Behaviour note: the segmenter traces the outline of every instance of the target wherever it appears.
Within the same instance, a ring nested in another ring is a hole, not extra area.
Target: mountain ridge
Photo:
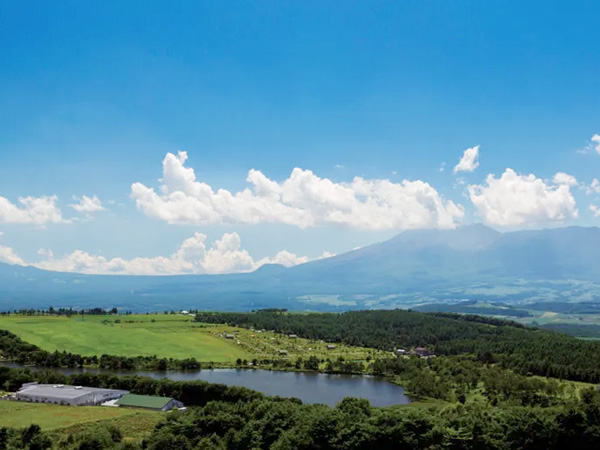
[[[150,276],[118,275],[93,275],[47,271],[28,266],[12,266],[0,263],[0,309],[13,309],[19,307],[73,306],[78,307],[114,306],[137,310],[178,309],[256,309],[260,307],[287,307],[291,309],[344,309],[409,306],[413,303],[451,299],[474,298],[472,292],[483,292],[484,297],[495,291],[520,292],[507,301],[525,301],[530,298],[549,300],[566,296],[560,292],[573,291],[576,299],[581,285],[590,284],[587,295],[595,295],[596,283],[600,283],[600,263],[597,256],[600,245],[600,227],[569,227],[516,231],[502,233],[483,225],[474,225],[450,230],[417,230],[405,231],[385,241],[328,258],[313,261],[288,268],[278,265],[266,265],[250,273],[211,275],[172,275]],[[496,299],[507,300],[499,293]]]

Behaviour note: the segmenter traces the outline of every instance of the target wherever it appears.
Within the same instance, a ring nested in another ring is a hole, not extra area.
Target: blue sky
[[[242,243],[228,254],[235,262],[219,266],[223,252],[215,252],[215,271],[248,270],[284,249],[299,257],[317,258],[325,252],[338,253],[392,236],[403,229],[483,222],[500,229],[599,224],[591,205],[600,205],[594,178],[600,178],[600,155],[592,138],[600,132],[600,25],[600,5],[595,2],[480,2],[176,2],[129,2],[109,4],[86,2],[4,2],[0,7],[0,192],[0,240],[6,260],[31,263],[47,258],[37,250],[50,248],[55,256],[44,267],[94,272],[99,257],[125,259],[171,255],[196,232],[207,236],[195,263],[184,257],[165,271],[196,271],[194,263],[204,264],[211,243],[232,232]],[[223,206],[221,198],[189,196],[177,205],[169,195],[177,191],[178,181],[160,192],[163,159],[187,151],[182,168],[194,168],[196,181],[235,193],[252,186],[245,179],[252,168],[282,186],[244,202]],[[301,189],[317,189],[316,197],[282,185],[296,166],[357,196],[345,206],[335,192],[320,194],[324,186],[315,179]],[[52,197],[64,223],[55,223],[20,211],[19,197]],[[403,180],[428,183],[441,203],[434,212],[410,221],[415,199],[425,194],[415,184],[400,190]],[[72,196],[98,197],[104,210],[77,212]],[[469,170],[452,173],[465,150],[479,145],[479,153]],[[388,179],[395,187],[376,186],[366,194],[351,182],[356,176],[368,181]],[[191,220],[185,215],[204,201],[217,204],[208,216]],[[156,192],[153,206],[131,193],[134,182]],[[79,249],[93,261],[80,266],[63,258]],[[558,172],[574,176],[574,180],[552,181]],[[244,211],[248,205],[264,208],[260,213]],[[463,210],[450,213],[448,201]],[[368,198],[381,202],[371,209]],[[492,173],[496,184],[485,180]]]

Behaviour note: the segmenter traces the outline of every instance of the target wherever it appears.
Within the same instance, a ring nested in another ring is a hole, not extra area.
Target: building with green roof
[[[139,408],[161,411],[168,411],[174,408],[179,408],[183,406],[181,402],[169,397],[165,397],[142,395],[133,394],[127,393],[115,402],[115,405],[120,407]]]

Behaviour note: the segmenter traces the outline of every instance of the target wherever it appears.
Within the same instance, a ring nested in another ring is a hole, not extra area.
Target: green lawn
[[[125,356],[135,356],[154,355],[179,359],[194,357],[203,361],[227,362],[251,356],[233,341],[222,339],[210,332],[208,327],[200,327],[187,316],[179,315],[160,315],[153,316],[142,315],[120,316],[88,316],[71,318],[51,316],[20,316],[0,317],[0,328],[13,332],[24,340],[50,351],[63,350],[84,355],[96,355],[107,354]]]
[[[192,357],[205,362],[234,363],[238,358],[245,359],[282,357],[279,350],[285,350],[288,358],[316,356],[322,359],[343,357],[348,360],[366,360],[369,355],[374,359],[387,353],[376,350],[337,344],[335,349],[328,350],[325,342],[291,338],[276,333],[255,331],[223,325],[198,324],[191,317],[178,314],[139,315],[119,316],[77,316],[72,318],[52,316],[26,316],[20,315],[0,316],[0,328],[13,332],[25,341],[50,351],[59,350],[85,355],[96,355],[107,354],[123,356],[155,355],[162,357],[181,359]],[[226,339],[225,334],[235,334],[235,339]]]
[[[113,407],[91,406],[65,406],[1,400],[0,405],[0,425],[10,427],[26,427],[32,424],[37,424],[44,430],[49,431],[94,422],[115,419],[120,423],[121,419],[128,418],[127,422],[135,422],[144,423],[151,422],[155,423],[165,415],[157,412]]]

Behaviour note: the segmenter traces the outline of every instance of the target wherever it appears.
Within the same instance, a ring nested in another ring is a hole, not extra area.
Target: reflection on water
[[[334,375],[309,372],[288,372],[261,370],[229,369],[215,369],[190,372],[180,371],[167,371],[163,372],[141,371],[124,372],[95,369],[71,369],[62,368],[53,370],[68,375],[84,372],[99,373],[108,373],[116,375],[139,375],[157,379],[162,378],[167,378],[178,381],[186,381],[201,380],[214,383],[247,387],[271,396],[294,397],[301,399],[305,403],[320,403],[333,406],[345,397],[349,396],[368,399],[373,406],[387,406],[410,403],[410,399],[404,394],[404,389],[383,379],[370,376]],[[13,363],[3,363],[2,365],[14,367],[22,367]]]

